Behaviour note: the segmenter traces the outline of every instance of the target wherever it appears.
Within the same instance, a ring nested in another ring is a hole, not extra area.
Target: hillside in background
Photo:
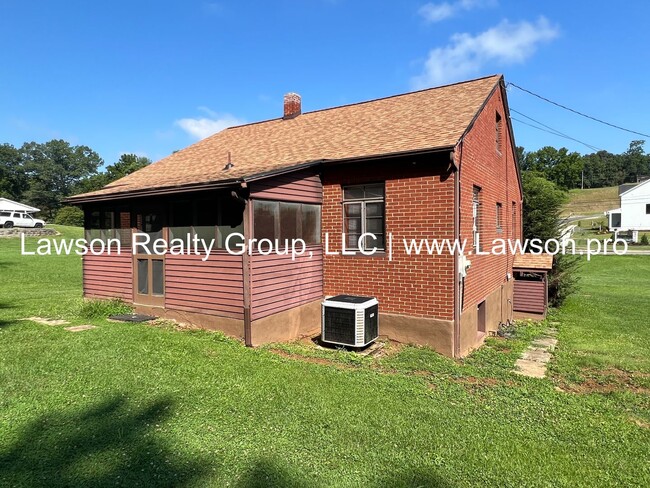
[[[601,214],[608,210],[618,208],[620,204],[618,193],[618,186],[589,189],[577,189],[569,190],[569,202],[563,206],[562,216],[577,215],[590,215]]]

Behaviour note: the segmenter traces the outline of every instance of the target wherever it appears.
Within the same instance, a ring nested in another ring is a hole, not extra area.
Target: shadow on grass
[[[236,488],[265,488],[269,487],[284,488],[305,488],[314,486],[313,481],[311,484],[305,481],[301,480],[297,474],[293,473],[281,466],[274,460],[266,458],[262,458],[243,474],[235,485]]]
[[[6,313],[4,311],[15,307],[8,305],[5,303],[0,302],[0,328],[1,328],[10,324],[14,322],[5,318],[4,317]]]
[[[435,472],[419,468],[417,469],[407,469],[390,475],[384,478],[382,482],[378,484],[378,488],[413,488],[417,487],[436,488],[451,488],[453,485],[439,477]]]
[[[0,449],[0,486],[17,486],[30,488],[83,487],[103,488],[119,486],[174,487],[205,484],[216,473],[211,470],[221,462],[212,455],[209,459],[181,453],[161,441],[155,432],[172,413],[173,403],[165,398],[142,408],[134,408],[121,398],[114,398],[82,412],[68,413],[54,413],[42,416],[25,426],[10,445]],[[317,481],[284,465],[282,460],[260,458],[233,483],[236,488],[310,488],[318,485]],[[448,488],[452,486],[438,477],[435,472],[407,468],[400,472],[387,474],[377,483],[363,483],[367,486],[379,488],[416,487],[433,487]]]
[[[142,408],[133,408],[119,397],[102,403],[81,413],[55,413],[41,417],[27,425],[8,450],[0,450],[0,486],[42,487],[85,486],[99,487],[130,486],[166,487],[187,485],[207,472],[207,463],[175,451],[160,441],[154,430],[171,414],[173,403],[165,398]]]
[[[302,475],[290,471],[271,458],[262,458],[255,463],[238,481],[234,486],[238,488],[265,488],[269,487],[282,488],[311,488],[320,485],[314,480],[307,479]],[[418,469],[407,469],[401,471],[384,475],[378,483],[362,482],[360,486],[366,486],[380,488],[413,488],[417,487],[436,488],[452,488],[450,484],[439,477],[435,472]],[[382,467],[378,465],[377,470],[381,471]]]

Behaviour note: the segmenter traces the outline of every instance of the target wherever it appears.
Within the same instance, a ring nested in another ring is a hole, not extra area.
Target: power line
[[[549,103],[581,116],[603,124],[620,130],[638,135],[645,137],[650,138],[650,135],[629,129],[610,123],[568,107],[524,88],[519,86],[512,82],[508,82],[506,86],[513,86],[518,89],[529,94]]]
[[[580,141],[578,141],[570,137],[564,136],[561,135],[557,133],[534,125],[514,117],[510,117],[511,119],[512,120],[536,129],[550,134],[568,139],[573,140],[580,143],[593,150],[598,150],[587,144]]]
[[[548,133],[574,141],[579,143],[587,147],[596,152],[600,151],[601,149],[597,147],[572,137],[536,120],[529,116],[510,107],[510,111],[518,114],[542,126],[541,128],[511,116],[510,118],[518,122]],[[545,127],[546,129],[542,128]]]
[[[554,134],[574,141],[584,145],[589,148],[595,151],[598,151],[602,149],[574,138],[535,119],[523,113],[511,108],[510,111],[514,112],[540,125],[545,128],[550,130]],[[521,123],[523,121],[517,120]]]

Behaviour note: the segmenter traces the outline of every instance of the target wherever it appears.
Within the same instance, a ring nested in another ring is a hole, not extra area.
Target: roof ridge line
[[[453,86],[476,82],[482,80],[503,76],[500,74],[494,74],[480,77],[474,79],[461,81],[412,91],[385,96],[367,100],[329,107],[317,109],[302,113],[300,116],[293,119],[316,113],[348,107],[361,105],[399,97],[411,95],[428,91],[432,91]],[[228,127],[223,131],[249,126],[261,124],[274,121],[285,120],[281,117],[274,118],[247,123]],[[218,132],[208,137],[212,137],[220,132]]]

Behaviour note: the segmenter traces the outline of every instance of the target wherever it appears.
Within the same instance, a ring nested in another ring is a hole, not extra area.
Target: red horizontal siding
[[[120,253],[122,254],[102,255],[87,254],[83,256],[83,288],[84,296],[88,297],[109,298],[119,298],[131,302],[133,289],[132,278],[132,256],[128,253]]]
[[[515,281],[514,286],[514,311],[544,314],[546,305],[545,301],[546,291],[546,286],[545,282],[539,281]]]
[[[283,256],[272,255],[264,256],[258,254],[251,256],[251,319],[255,320],[305,304],[323,297],[323,273],[322,262],[323,258],[321,246],[312,246],[305,255],[292,260],[291,255]],[[308,256],[310,250],[313,257]]]
[[[250,194],[252,198],[318,204],[322,203],[322,184],[319,176],[307,171],[298,172],[282,175],[251,183],[250,190]]]
[[[177,256],[167,255],[166,259],[165,274],[166,287],[165,294],[165,308],[172,310],[188,311],[241,319],[243,318],[243,284],[242,257],[233,255],[224,252],[210,255],[208,260],[202,261],[203,256]]]

